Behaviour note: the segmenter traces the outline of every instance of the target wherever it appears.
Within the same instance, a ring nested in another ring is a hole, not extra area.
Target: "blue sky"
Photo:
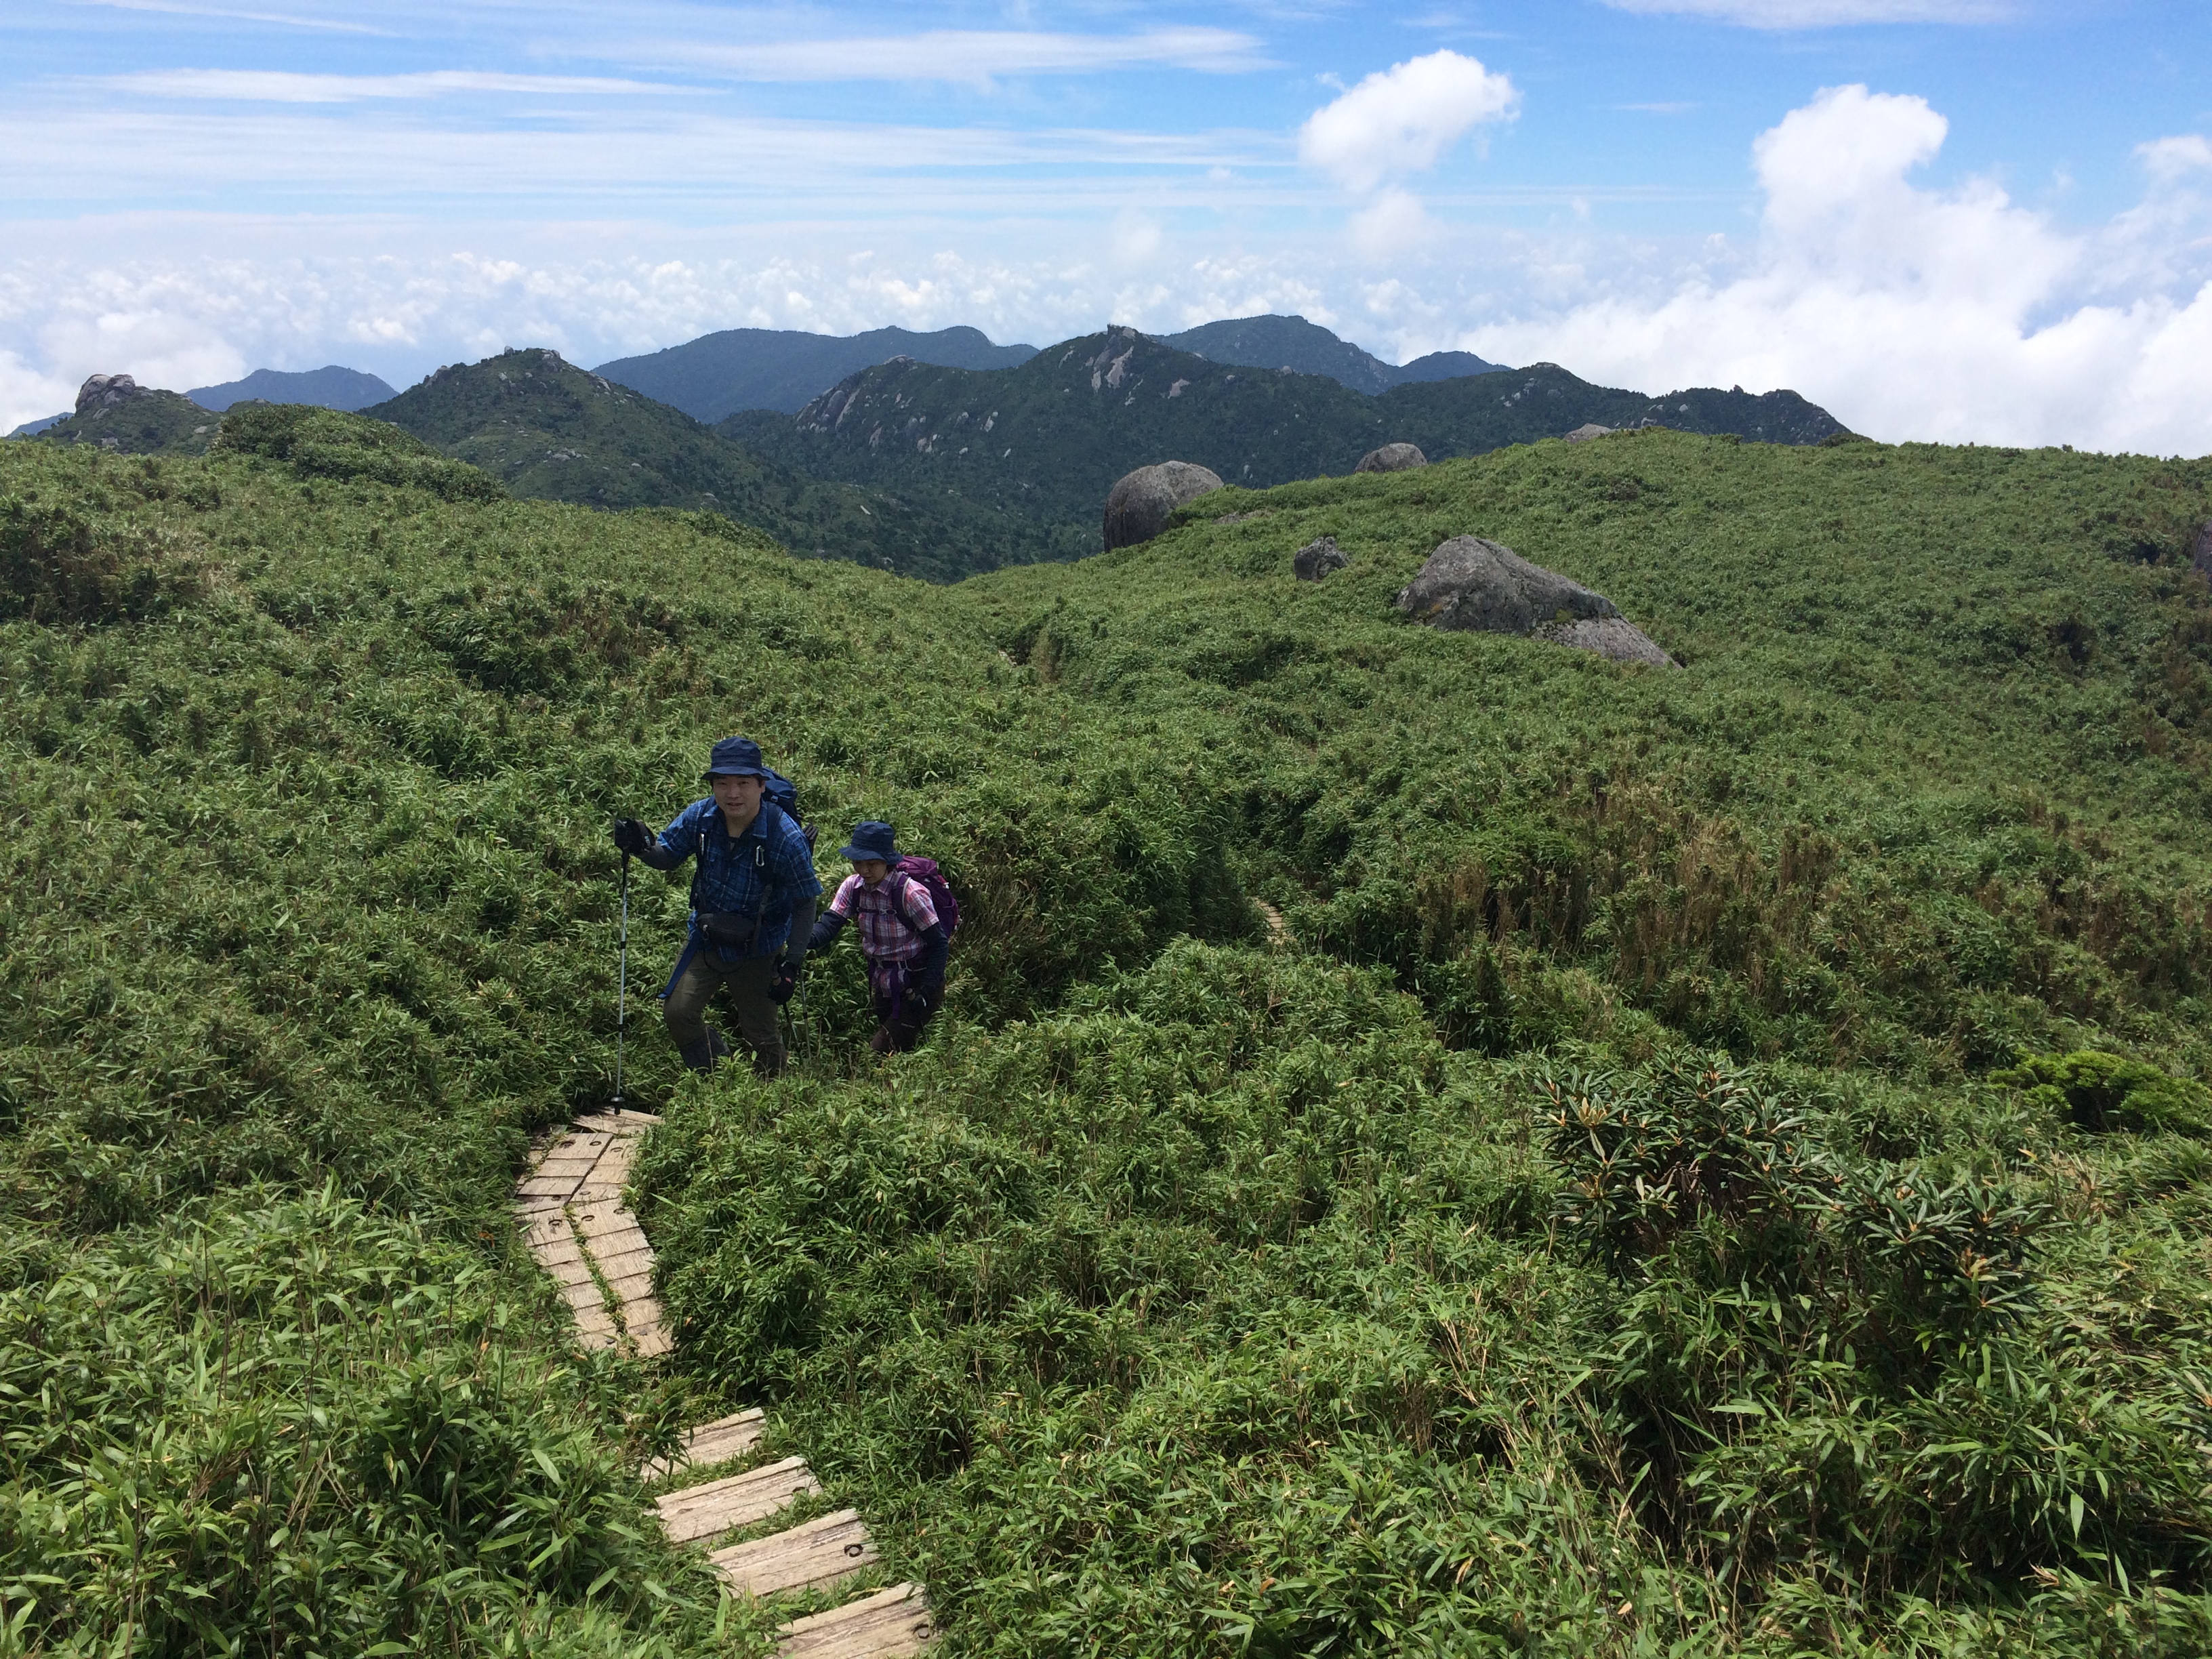
[[[1684,384],[1792,385],[1875,435],[2212,450],[2203,382],[2212,345],[2212,9],[2199,0],[1558,0],[1547,4],[844,4],[836,8],[267,0],[11,0],[0,33],[0,426],[62,406],[85,373],[120,369],[181,387],[266,366],[350,362],[404,385],[439,363],[545,343],[586,363],[736,325],[852,329],[964,323],[1037,343],[1117,320],[1163,330],[1262,309],[1301,311],[1392,359],[1454,345],[1657,391]]]

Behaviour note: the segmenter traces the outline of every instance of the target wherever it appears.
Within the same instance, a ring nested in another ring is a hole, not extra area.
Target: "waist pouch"
[[[707,913],[697,917],[701,934],[709,943],[724,949],[745,949],[752,944],[758,927],[758,917],[740,913]]]

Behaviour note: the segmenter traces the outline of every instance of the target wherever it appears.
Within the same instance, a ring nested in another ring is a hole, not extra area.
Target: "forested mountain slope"
[[[950,580],[1030,554],[1018,535],[989,512],[938,495],[918,501],[895,492],[823,481],[757,456],[673,408],[566,362],[550,350],[511,350],[473,365],[449,367],[364,415],[390,422],[498,478],[517,495],[614,509],[652,506],[720,513],[767,531],[799,552],[839,556],[934,580]]]
[[[758,413],[732,417],[716,430],[798,470],[926,499],[947,494],[994,510],[1036,540],[1037,558],[1066,558],[1097,550],[1102,505],[1115,480],[1134,467],[1172,458],[1206,465],[1230,483],[1259,486],[1351,472],[1365,452],[1388,441],[1414,441],[1434,460],[1561,435],[1588,422],[1620,427],[1647,422],[1802,444],[1841,432],[1832,418],[1792,393],[1683,392],[1663,400],[1593,386],[1553,366],[1407,386],[1370,398],[1321,375],[1252,370],[1206,361],[1123,328],[1050,347],[1017,368],[986,373],[894,362],[860,373],[809,404],[793,420]]]
[[[25,1648],[763,1655],[778,1608],[718,1611],[704,1561],[654,1542],[635,1468],[683,1421],[757,1401],[936,1607],[946,1653],[2201,1654],[2212,1641],[2211,1370],[2211,600],[2186,551],[2212,510],[2212,464],[1870,445],[1789,448],[1658,431],[1206,498],[1145,547],[937,588],[836,560],[795,560],[720,516],[522,501],[376,424],[316,410],[239,422],[204,459],[0,446],[0,775],[14,833],[0,889],[0,1413],[15,1499],[0,1509],[0,1597]],[[963,903],[947,1016],[920,1054],[874,1065],[850,947],[814,963],[794,1074],[685,1080],[645,1006],[680,937],[684,884],[632,871],[629,1100],[663,1112],[636,1193],[679,1339],[667,1374],[572,1352],[505,1209],[528,1133],[612,1092],[617,813],[672,814],[713,737],[756,735],[832,835],[868,814],[943,862]],[[1390,602],[1438,539],[1484,534],[1607,593],[1686,665],[1636,669],[1531,640],[1425,629]],[[1317,586],[1291,579],[1291,552],[1326,532],[1352,562]]]

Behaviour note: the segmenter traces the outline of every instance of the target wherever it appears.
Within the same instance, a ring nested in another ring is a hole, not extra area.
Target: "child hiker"
[[[879,821],[862,821],[840,854],[854,866],[812,929],[807,945],[810,953],[835,941],[848,920],[856,920],[878,1022],[870,1046],[878,1054],[907,1052],[918,1044],[924,1025],[941,1004],[950,933],[957,926],[958,908],[933,860],[901,857],[891,825]]]

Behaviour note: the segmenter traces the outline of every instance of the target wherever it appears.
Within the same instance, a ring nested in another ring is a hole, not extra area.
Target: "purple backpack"
[[[949,939],[959,926],[960,908],[936,861],[924,856],[908,855],[901,858],[892,873],[906,880],[920,882],[928,891],[937,915]],[[905,896],[903,888],[898,896],[900,919],[905,921]]]

